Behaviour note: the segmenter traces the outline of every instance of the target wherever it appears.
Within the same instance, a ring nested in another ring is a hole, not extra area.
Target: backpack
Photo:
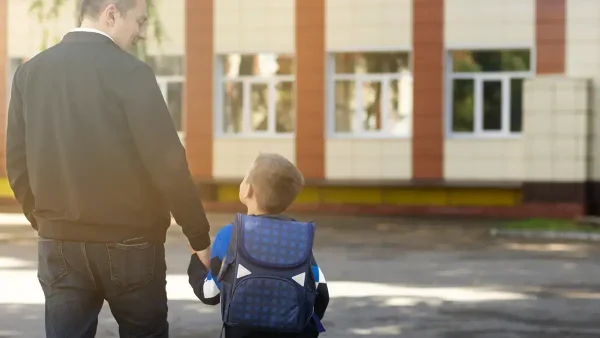
[[[304,330],[313,316],[316,293],[316,283],[311,267],[315,227],[313,222],[306,223],[293,220],[273,217],[261,217],[237,214],[229,246],[218,277],[221,284],[221,313],[224,326],[247,328],[251,330],[287,333],[298,333]]]

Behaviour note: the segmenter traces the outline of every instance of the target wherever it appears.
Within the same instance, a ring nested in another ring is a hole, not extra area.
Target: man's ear
[[[103,13],[103,15],[105,19],[109,26],[113,26],[115,24],[117,12],[117,7],[113,4],[109,4],[106,8]]]

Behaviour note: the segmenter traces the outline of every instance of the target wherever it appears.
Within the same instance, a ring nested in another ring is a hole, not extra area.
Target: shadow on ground
[[[332,217],[321,217],[318,221],[318,231],[315,254],[326,276],[332,298],[325,322],[329,330],[321,337],[342,338],[368,337],[375,338],[407,337],[424,338],[509,338],[600,337],[600,249],[590,244],[568,243],[517,242],[490,238],[488,226],[426,220]],[[35,277],[36,261],[35,237],[31,236],[0,244],[0,338],[43,338],[43,298]],[[194,300],[185,275],[189,256],[186,243],[176,226],[169,231],[167,246],[168,255],[171,338],[217,338],[220,332],[218,307],[207,307]],[[118,337],[115,323],[106,307],[101,316],[97,338]],[[212,224],[222,224],[231,219],[231,215],[211,215]]]
[[[589,337],[598,337],[600,333],[600,325],[597,321],[600,305],[600,301],[596,300],[557,298],[536,298],[517,300],[478,302],[453,302],[429,297],[405,296],[396,297],[343,297],[334,299],[325,322],[328,332],[322,337],[365,337],[388,338],[406,337],[437,338],[463,338],[467,337],[492,338]],[[217,338],[220,332],[220,327],[217,308],[209,308],[192,301],[171,301],[171,338]],[[43,305],[2,305],[0,313],[5,323],[22,323],[22,327],[3,327],[0,331],[0,337],[7,338],[43,338]],[[118,337],[116,325],[108,312],[102,312],[97,338]]]

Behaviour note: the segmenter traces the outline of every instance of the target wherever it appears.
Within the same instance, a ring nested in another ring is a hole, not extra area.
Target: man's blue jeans
[[[169,325],[167,320],[166,267],[164,245],[147,242],[141,238],[114,244],[69,242],[40,238],[38,245],[38,277],[45,296],[45,321],[47,338],[95,338],[98,321],[98,315],[106,299],[119,326],[120,338],[168,338]]]

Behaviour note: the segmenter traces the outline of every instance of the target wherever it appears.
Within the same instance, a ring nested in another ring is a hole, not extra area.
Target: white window
[[[333,53],[329,60],[329,67],[330,79],[328,91],[328,128],[330,135],[343,137],[370,136],[410,136],[412,132],[413,90],[413,80],[410,68],[410,55],[406,52],[355,52],[351,53]]]
[[[18,67],[27,60],[25,57],[10,57],[7,69],[6,88],[7,88],[6,97],[6,102],[7,106],[6,109],[8,109],[10,103],[12,88],[13,79]]]
[[[216,121],[217,135],[246,137],[251,136],[281,135],[288,136],[294,132],[295,128],[296,109],[295,100],[295,65],[292,57],[284,55],[270,54],[228,54],[220,57],[218,76]]]
[[[181,136],[184,131],[183,122],[183,93],[185,80],[184,76],[157,76],[157,81],[170,112],[175,126],[180,135]]]
[[[183,114],[184,106],[184,97],[183,95],[185,82],[184,65],[184,57],[180,55],[161,55],[159,56],[146,56],[146,63],[152,67],[157,78],[158,83],[166,103],[172,116],[175,127],[178,132],[180,137],[183,141],[185,135],[184,130],[184,118]]]
[[[450,136],[456,137],[465,136],[492,137],[518,135],[522,132],[522,117],[523,83],[524,79],[533,76],[532,61],[529,50],[462,50],[450,52],[448,66],[449,72],[447,90],[447,108],[449,112],[446,125]]]

